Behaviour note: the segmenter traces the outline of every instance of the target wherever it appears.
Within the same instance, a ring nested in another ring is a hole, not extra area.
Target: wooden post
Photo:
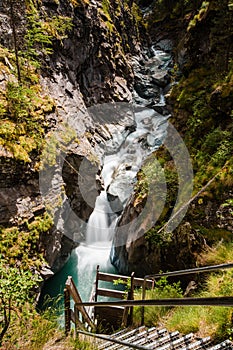
[[[74,310],[75,326],[75,336],[77,336],[78,332],[78,325],[80,324],[79,317],[79,311],[77,305],[76,307],[76,303],[74,306]]]
[[[71,328],[70,324],[71,320],[70,311],[70,294],[69,292],[65,287],[64,292],[64,297],[65,313],[65,334],[67,337],[69,333]]]
[[[98,289],[99,275],[99,265],[97,265],[96,274],[95,290],[95,302],[97,302],[98,294]]]
[[[142,300],[145,300],[146,292],[146,278],[144,278],[142,292]],[[144,315],[145,309],[144,311],[144,306],[142,306],[141,309],[141,326],[144,325]]]
[[[131,277],[130,289],[129,294],[129,300],[134,300],[134,272],[132,272]],[[129,312],[127,323],[127,327],[128,326],[132,325],[133,321],[133,306],[131,306]]]

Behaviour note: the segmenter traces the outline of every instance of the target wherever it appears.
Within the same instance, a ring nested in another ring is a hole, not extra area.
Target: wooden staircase
[[[233,344],[230,340],[226,340],[216,345],[212,344],[210,337],[200,338],[195,337],[193,333],[190,333],[186,335],[181,335],[178,331],[170,332],[164,328],[155,328],[157,327],[148,328],[143,326],[133,329],[125,329],[112,335],[107,337],[102,335],[95,335],[94,347],[99,350],[120,350],[135,349],[144,350],[148,349],[165,350],[199,350],[203,349],[208,350],[233,350]],[[83,340],[93,335],[90,333],[80,331],[79,333]]]
[[[165,350],[196,350],[200,349],[213,350],[233,350],[233,344],[230,340],[226,340],[216,345],[212,343],[210,337],[202,338],[198,338],[192,333],[185,335],[181,335],[178,331],[170,332],[168,330],[153,327],[148,329],[144,325],[144,306],[171,306],[198,305],[224,306],[233,307],[233,296],[222,297],[192,298],[178,298],[150,300],[145,298],[146,288],[153,288],[154,284],[154,279],[164,276],[175,276],[187,274],[213,271],[224,269],[233,268],[233,264],[228,263],[214,266],[204,267],[186,270],[175,271],[167,273],[147,276],[143,279],[135,278],[132,273],[131,277],[115,275],[100,272],[97,266],[96,278],[89,302],[82,302],[77,289],[71,277],[69,276],[66,283],[64,292],[65,306],[65,324],[66,334],[68,334],[71,328],[71,322],[75,323],[75,333],[80,337],[94,337],[94,344],[96,349],[103,350],[120,350],[135,349],[144,350],[148,349]],[[128,327],[132,325],[133,307],[137,305],[142,307],[142,312],[141,316],[142,326],[133,330]],[[100,282],[103,281],[113,285],[113,281],[120,279],[124,282],[129,282],[127,292],[103,287]],[[142,300],[134,300],[134,286],[143,287]],[[111,301],[103,302],[98,300],[99,296],[119,299],[116,301]],[[111,334],[115,330],[121,328],[125,328],[119,332]],[[74,309],[71,309],[71,297],[74,302]],[[100,334],[102,330],[106,334]]]

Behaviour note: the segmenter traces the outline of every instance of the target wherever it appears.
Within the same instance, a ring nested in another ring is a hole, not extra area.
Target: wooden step
[[[136,344],[137,341],[141,339],[145,339],[146,333],[147,335],[147,330],[144,331],[140,333],[138,333],[134,335],[129,338],[126,339],[127,342],[134,344]]]
[[[113,339],[121,340],[123,341],[127,341],[128,338],[137,333],[139,333],[145,330],[146,328],[145,326],[141,326],[132,330],[129,330],[123,333],[124,334],[119,334],[122,332],[119,332],[115,333],[110,336]],[[119,345],[112,342],[106,342],[97,347],[99,348],[97,349],[114,349]]]
[[[184,345],[186,346],[192,342],[194,336],[193,333],[189,333],[191,334],[188,334],[175,340],[168,343],[158,348],[155,349],[160,350],[164,350],[175,349],[179,347],[179,348]]]
[[[216,345],[206,349],[210,350],[228,350],[233,349],[233,344],[230,340],[226,340],[222,342],[221,343]]]
[[[169,333],[170,334],[164,336],[149,344],[148,347],[150,347],[154,349],[161,347],[161,346],[166,344],[172,341],[177,339],[179,336],[179,332],[177,331],[176,331]]]
[[[98,291],[97,292],[98,296],[103,296],[111,298],[121,299],[125,299],[126,293],[127,292],[117,290],[102,288],[98,288]]]
[[[137,334],[133,337],[127,340],[128,341],[133,344],[136,345],[141,345],[141,343],[145,344],[146,342],[147,336],[152,332],[156,330],[156,329],[157,328],[153,327],[149,329]],[[127,349],[127,347],[123,347],[125,348],[122,348],[122,350],[125,349]]]
[[[141,343],[145,344],[149,343],[150,344],[155,341],[155,340],[163,337],[168,334],[168,333],[167,329],[159,329],[152,327],[154,328],[148,329],[147,334],[144,338],[138,340],[136,344],[141,344]]]
[[[205,350],[207,345],[210,341],[210,337],[205,337],[207,338],[203,338],[186,346],[180,348],[180,350],[186,350],[197,349],[201,349],[204,348]]]
[[[131,342],[132,344],[134,339],[138,339],[142,337],[143,339],[144,333],[145,335],[147,331],[145,327],[144,326],[144,331],[142,327],[140,327],[140,331],[138,332],[136,332],[132,334],[127,334],[129,335],[125,338],[119,340],[121,340],[131,344]],[[106,349],[111,350],[109,349],[113,350],[118,349],[118,346],[120,345],[115,344],[111,346]],[[129,347],[123,346],[122,345],[121,349],[126,349]]]

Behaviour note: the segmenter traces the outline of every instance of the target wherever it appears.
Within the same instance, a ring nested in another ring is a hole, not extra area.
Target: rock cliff
[[[3,121],[2,128],[6,128],[7,123],[14,123],[7,101],[8,83],[9,79],[17,81],[14,56],[18,51],[20,70],[24,80],[27,74],[21,66],[25,58],[22,54],[25,49],[26,31],[37,29],[41,37],[34,40],[35,49],[27,55],[32,55],[41,66],[40,70],[32,68],[39,79],[39,96],[49,96],[52,105],[41,113],[41,120],[38,131],[43,135],[44,149],[32,146],[27,148],[22,142],[22,138],[29,142],[26,133],[17,134],[9,140],[3,130],[0,148],[1,171],[0,178],[0,223],[3,236],[11,229],[31,233],[26,223],[36,223],[39,219],[43,222],[45,213],[48,209],[53,218],[50,224],[38,229],[39,237],[34,248],[35,258],[38,252],[43,252],[47,265],[54,271],[59,270],[66,260],[71,250],[82,237],[82,230],[77,226],[76,217],[80,217],[85,224],[94,207],[87,205],[77,186],[80,164],[86,159],[89,164],[89,170],[95,163],[95,171],[84,180],[92,184],[87,194],[93,204],[101,186],[101,179],[98,179],[98,172],[101,167],[101,158],[105,142],[111,138],[111,120],[107,122],[108,127],[98,119],[93,118],[86,108],[94,104],[112,101],[130,101],[133,79],[133,73],[127,59],[130,55],[139,52],[140,48],[137,12],[136,6],[125,2],[85,0],[75,1],[64,0],[58,1],[43,0],[38,7],[22,1],[22,8],[16,13],[10,13],[8,1],[2,1],[0,9],[1,58],[0,64],[1,100],[1,106],[7,106],[2,112]],[[49,42],[49,55],[42,49],[41,38]],[[124,124],[114,121],[113,130],[124,130]],[[61,33],[63,23],[69,23],[70,27]],[[20,261],[20,256],[11,256]],[[10,24],[13,18],[15,28]],[[16,29],[16,38],[12,35]],[[33,84],[30,70],[29,76]],[[22,119],[22,123],[29,123]],[[9,248],[15,243],[11,242]],[[15,152],[19,148],[19,153]]]
[[[129,273],[134,271],[139,275],[154,273],[161,271],[194,267],[200,262],[199,256],[202,251],[218,242],[230,242],[232,233],[232,170],[232,113],[232,69],[231,62],[233,53],[232,44],[232,7],[229,1],[218,2],[214,1],[206,2],[198,1],[185,3],[181,1],[173,2],[164,0],[159,2],[140,2],[142,6],[150,6],[145,15],[153,42],[170,39],[173,43],[174,67],[172,73],[172,80],[176,82],[167,96],[168,107],[172,114],[171,121],[182,137],[192,160],[194,175],[194,190],[190,200],[187,213],[176,229],[169,231],[166,225],[171,218],[178,194],[177,170],[171,155],[166,148],[162,149],[154,154],[154,158],[163,166],[166,178],[167,188],[166,202],[163,210],[155,225],[151,224],[151,210],[146,211],[142,222],[135,226],[133,220],[140,217],[149,198],[148,185],[156,163],[153,159],[147,162],[142,169],[149,169],[149,174],[138,173],[138,181],[134,193],[124,210],[118,224],[112,250],[112,263],[123,273]],[[121,228],[125,226],[127,230]]]

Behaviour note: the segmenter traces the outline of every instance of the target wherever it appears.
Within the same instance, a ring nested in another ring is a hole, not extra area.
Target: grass
[[[145,307],[145,325],[150,326],[161,324],[171,331],[176,330],[184,334],[192,332],[201,337],[211,336],[216,341],[221,341],[227,339],[233,339],[233,313],[232,308],[224,307],[204,307],[194,306],[190,307],[187,306],[183,307],[176,307],[172,308],[164,307]],[[233,270],[229,269],[209,274],[192,296],[199,297],[207,297],[232,296],[233,284]],[[232,254],[233,243],[220,243],[205,253],[202,257],[202,264],[207,265],[214,265],[233,261]],[[180,288],[179,284],[175,284],[169,285],[166,279],[161,278],[162,282],[157,282],[154,291],[147,291],[147,298],[155,299],[164,298],[181,297],[183,293]],[[140,318],[140,309],[135,309],[135,326]],[[136,298],[140,299],[141,297],[139,292]]]
[[[162,277],[159,281],[156,282],[153,290],[146,290],[146,299],[152,299],[173,298],[171,297],[177,298],[181,298],[183,293],[179,282],[177,283],[169,284],[166,278]],[[145,307],[145,324],[148,326],[155,326],[163,316],[165,316],[171,308],[169,307],[158,307]],[[140,323],[141,313],[141,307],[136,307],[134,311],[134,321],[138,327]],[[140,288],[135,294],[135,299],[141,299],[141,294],[142,290]]]
[[[57,321],[58,309],[62,312],[59,302],[61,297],[57,297],[47,309],[40,313],[36,312],[34,307],[30,304],[25,304],[21,310],[18,310],[11,325],[6,337],[4,339],[2,345],[1,350],[51,350],[95,350],[94,344],[84,339],[75,338],[73,332],[67,337],[65,337],[64,330],[59,326]]]

